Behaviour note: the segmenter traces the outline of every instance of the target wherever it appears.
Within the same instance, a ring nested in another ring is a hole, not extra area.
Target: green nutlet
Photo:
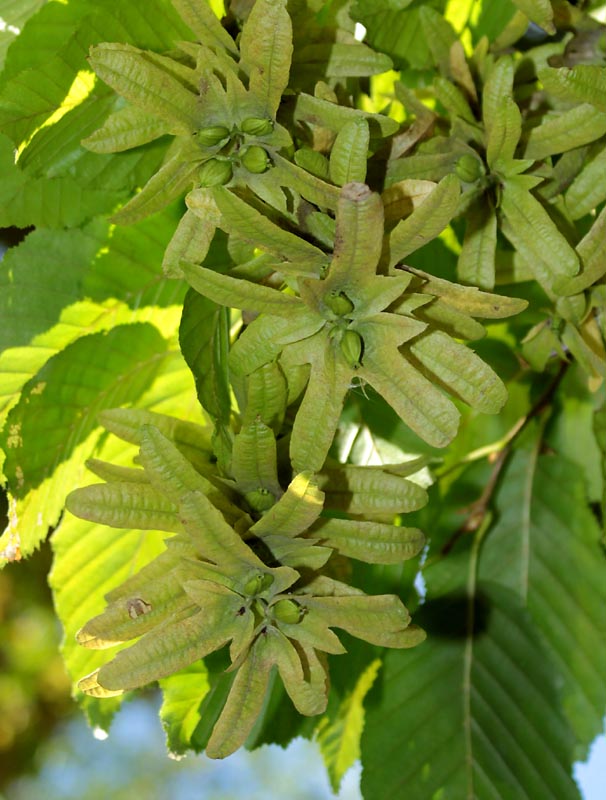
[[[257,145],[252,145],[245,150],[241,156],[241,163],[249,172],[259,174],[265,172],[268,168],[270,164],[269,157],[264,149]]]
[[[257,489],[259,490],[254,490],[245,494],[245,499],[254,511],[262,513],[270,509],[275,503],[275,497],[266,489]]]
[[[273,576],[269,574],[257,573],[244,584],[243,590],[246,595],[253,596],[257,595],[269,588],[272,584],[274,580]]]
[[[213,158],[203,164],[199,172],[200,185],[203,187],[208,187],[224,185],[230,181],[233,173],[231,162],[222,159]]]
[[[295,624],[299,622],[303,615],[303,610],[299,604],[289,599],[282,599],[273,605],[272,609],[275,619],[286,624]]]
[[[483,163],[476,157],[467,152],[459,158],[456,164],[455,171],[457,176],[465,183],[472,183],[479,179],[484,173]]]
[[[340,345],[341,351],[347,363],[353,369],[360,367],[363,348],[363,341],[361,336],[355,331],[349,329],[344,331],[340,341]]]
[[[354,304],[346,294],[342,291],[329,293],[324,299],[325,303],[336,316],[346,316],[352,312],[354,308]]]
[[[271,119],[251,117],[244,120],[239,126],[241,131],[247,135],[256,136],[264,136],[272,133],[274,125]]]
[[[216,125],[204,128],[198,131],[197,136],[197,140],[200,145],[204,147],[213,147],[229,137],[230,133],[229,129],[224,126]]]

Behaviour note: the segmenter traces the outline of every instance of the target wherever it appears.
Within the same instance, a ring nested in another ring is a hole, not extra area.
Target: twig
[[[503,468],[513,448],[513,444],[516,439],[534,418],[538,416],[550,405],[554,395],[569,366],[569,362],[562,362],[558,371],[549,385],[526,415],[519,420],[506,435],[502,441],[502,446],[495,461],[487,483],[479,498],[465,509],[468,513],[466,520],[452,535],[442,547],[440,551],[441,555],[447,555],[463,535],[477,530],[482,523],[487,512]]]

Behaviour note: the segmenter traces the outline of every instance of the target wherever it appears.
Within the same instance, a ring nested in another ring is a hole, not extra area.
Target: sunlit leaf
[[[486,203],[481,201],[471,206],[467,214],[467,224],[463,244],[457,265],[458,279],[464,283],[477,286],[482,289],[490,290],[494,288],[495,278],[495,256],[497,233],[497,220],[495,211]]]
[[[425,200],[404,220],[398,223],[389,236],[389,265],[393,266],[424,244],[437,236],[443,230],[453,217],[457,208],[460,191],[459,179],[452,175],[444,178]]]
[[[345,124],[337,135],[330,154],[330,176],[333,183],[342,186],[352,181],[364,182],[366,175],[366,165],[369,142],[369,131],[368,124],[363,117]]]
[[[288,83],[289,69],[292,52],[292,25],[283,0],[257,0],[252,9],[243,28],[240,43],[241,65],[250,75],[250,91],[260,101],[263,112],[274,119],[283,93]]]
[[[506,235],[528,263],[538,281],[547,288],[551,288],[556,280],[563,277],[571,277],[578,272],[579,266],[576,254],[538,200],[517,183],[514,178],[506,182],[503,192],[500,208],[508,223]]]
[[[167,738],[167,744],[169,751],[175,755],[184,755],[192,746],[192,735],[200,721],[201,717],[200,705],[207,695],[210,688],[207,667],[200,661],[160,681],[163,698],[160,716]]]
[[[606,131],[606,119],[603,112],[597,109],[592,105],[585,103],[572,108],[545,120],[538,126],[530,130],[524,152],[524,157],[538,160],[554,154],[559,154],[571,149],[582,146],[602,137]]]

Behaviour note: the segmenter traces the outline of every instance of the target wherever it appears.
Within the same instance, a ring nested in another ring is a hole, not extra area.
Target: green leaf
[[[211,758],[223,758],[235,751],[245,742],[262,708],[269,681],[270,671],[275,662],[275,654],[267,644],[267,638],[278,635],[277,631],[269,628],[266,636],[261,636],[255,643],[246,659],[238,671],[225,705],[209,739],[205,753]]]
[[[324,331],[320,331],[315,337],[305,340],[306,362],[312,365],[309,382],[294,422],[290,446],[290,455],[293,467],[296,472],[317,471],[322,468],[335,433],[351,378],[354,372],[337,353],[337,345]]]
[[[210,454],[204,469],[197,465],[197,470],[180,450],[178,445],[153,425],[142,425],[139,430],[140,442],[140,460],[150,480],[151,486],[160,496],[164,495],[175,507],[179,505],[184,495],[193,492],[202,492],[209,501],[222,512],[227,521],[234,522],[246,515],[229,501],[229,491],[215,486],[212,479],[217,477],[211,466]]]
[[[422,508],[428,500],[425,490],[415,483],[405,478],[387,471],[388,467],[383,468],[345,465],[339,467],[327,467],[317,474],[318,487],[326,492],[325,505],[327,509],[344,511],[351,514],[369,517],[409,512]]]
[[[218,273],[213,270],[200,266],[183,262],[182,266],[185,277],[192,287],[201,294],[219,304],[227,307],[249,309],[286,316],[301,304],[301,299],[272,288]]]
[[[271,429],[258,419],[241,429],[234,440],[232,463],[232,473],[238,487],[242,492],[265,490],[275,497],[282,494],[277,475],[277,460],[275,435]]]
[[[159,51],[169,50],[179,39],[188,37],[188,30],[166,0],[149,0],[144,9],[135,2],[120,6],[119,13],[113,0],[100,0],[92,4],[49,4],[33,17],[14,43],[8,56],[0,87],[0,125],[6,134],[18,145],[25,141],[57,110],[82,100],[82,78],[91,76],[87,59],[89,47],[102,40],[126,42]]]
[[[321,544],[332,548],[348,557],[375,564],[398,564],[417,555],[424,546],[425,538],[420,530],[370,521],[358,521],[335,519],[321,519],[311,528],[311,535],[319,539]]]
[[[538,76],[546,91],[564,100],[579,103],[590,103],[602,112],[606,112],[606,72],[602,66],[590,64],[581,64],[571,68],[567,67],[554,68],[546,67],[538,71]]]
[[[273,532],[279,532],[284,536],[294,537],[308,529],[316,520],[321,512],[324,495],[308,471],[294,477],[286,491],[278,501],[251,529],[255,535],[262,537]]]
[[[221,24],[214,12],[207,3],[201,3],[194,0],[172,0],[172,3],[182,18],[192,30],[199,41],[216,51],[228,50],[233,55],[237,55],[237,49],[233,40]]]
[[[307,172],[279,155],[274,156],[275,167],[273,175],[284,186],[288,187],[298,193],[307,200],[322,208],[335,209],[338,202],[339,192],[337,188]]]
[[[76,635],[76,639],[81,646],[96,649],[105,649],[136,638],[149,632],[168,618],[181,613],[191,605],[191,601],[183,589],[173,568],[178,562],[178,557],[173,556],[172,561],[164,561],[165,570],[162,574],[153,576],[152,580],[142,581],[135,593],[112,600],[101,614],[87,621]],[[137,577],[143,576],[147,570],[143,569]]]
[[[467,346],[459,343],[441,331],[431,331],[422,334],[406,347],[406,354],[419,361],[424,371],[429,373],[433,382],[443,386],[449,391],[459,397],[475,409],[490,414],[498,413],[507,400],[507,391],[503,383],[493,370]]]
[[[606,474],[606,414],[603,406],[594,412],[593,418],[592,433],[594,433],[596,446],[599,448],[600,458],[600,472],[603,482],[602,487],[601,506],[603,515],[606,508],[606,484],[603,479]],[[601,541],[603,547],[606,542],[606,533],[603,531]]]
[[[20,33],[23,26],[29,18],[37,12],[44,5],[44,0],[3,0],[0,4],[0,16],[6,25],[0,33],[0,70],[4,64],[7,50],[14,40]]]
[[[281,228],[235,194],[219,186],[213,190],[213,195],[221,216],[221,227],[229,233],[236,235],[245,241],[274,255],[281,260],[308,264],[311,275],[319,275],[320,266],[326,264],[327,257],[321,250],[300,237]]]
[[[162,530],[172,532],[181,531],[176,507],[153,487],[149,484],[132,482],[116,483],[97,484],[74,490],[67,496],[66,506],[69,511],[80,518],[112,527],[143,530]]]
[[[516,6],[532,21],[551,35],[555,34],[556,30],[554,23],[554,12],[550,0],[513,0]]]
[[[150,142],[169,132],[169,127],[166,123],[151,116],[148,111],[135,106],[129,105],[111,114],[100,128],[82,140],[82,144],[89,150],[96,153],[114,153],[140,146]]]
[[[515,178],[506,181],[503,189],[500,208],[508,224],[505,234],[527,263],[538,281],[547,289],[552,289],[558,279],[575,275],[579,269],[578,259],[574,251],[538,200],[517,182]]]
[[[512,99],[514,72],[513,60],[511,56],[503,56],[492,65],[482,93],[482,115],[488,140],[490,138],[492,129],[497,122],[502,104],[508,99]]]
[[[461,90],[452,82],[438,75],[434,81],[434,87],[437,98],[447,111],[454,116],[458,116],[471,123],[476,125],[476,120],[467,99]]]
[[[174,673],[223,646],[233,636],[233,630],[226,626],[222,607],[210,607],[204,612],[192,605],[185,611],[169,620],[144,636],[133,645],[121,651],[96,674],[84,677],[78,684],[81,689],[96,696],[110,695],[139,687]]]
[[[105,594],[120,584],[131,574],[156,556],[163,548],[161,534],[119,530],[83,521],[66,515],[52,537],[54,557],[50,580],[56,610],[64,630],[62,653],[70,677],[74,681],[100,667],[107,659],[106,652],[84,648],[76,643],[76,633],[87,621],[103,610]],[[92,723],[107,728],[112,715],[119,705],[119,700],[96,700],[77,692],[76,696]],[[97,588],[91,592],[91,585]]]
[[[486,202],[480,201],[471,205],[466,215],[467,221],[463,243],[457,266],[457,273],[460,281],[483,289],[490,290],[494,288],[495,278],[495,263],[497,232],[497,218],[494,209]]]
[[[212,209],[209,208],[204,218],[189,208],[181,219],[176,230],[165,251],[162,264],[164,274],[170,278],[182,278],[181,260],[193,263],[202,263],[207,255],[218,224],[218,218],[213,218]],[[188,199],[194,193],[189,192]]]
[[[89,458],[86,462],[86,468],[103,481],[110,482],[123,482],[130,481],[140,483],[149,483],[149,477],[144,470],[137,467],[131,467],[114,464],[94,458]]]
[[[436,447],[444,447],[453,439],[458,429],[459,413],[453,404],[429,381],[425,378],[405,359],[375,350],[368,349],[365,354],[363,367],[360,374],[392,407],[403,421],[424,440]]]
[[[367,705],[366,722],[362,737],[362,791],[368,800],[406,795],[411,800],[425,800],[429,797],[534,797],[581,800],[570,773],[572,762],[572,738],[558,705],[557,676],[531,622],[516,602],[514,594],[496,586],[479,585],[467,599],[463,587],[455,593],[426,601],[424,614],[418,614],[418,622],[428,628],[428,641],[411,651],[385,653],[380,696]],[[406,759],[397,757],[405,750]]]
[[[15,165],[14,147],[6,136],[0,136],[0,160],[5,177],[0,193],[2,204],[0,225],[28,227],[32,222],[41,227],[73,227],[101,213],[109,213],[139,184],[147,180],[151,171],[158,167],[164,146],[160,145],[127,154],[98,156],[87,152],[80,144],[80,139],[94,129],[108,108],[110,98],[93,95],[54,125],[42,128],[23,151]]]
[[[406,219],[399,222],[389,235],[389,265],[392,267],[429,241],[438,236],[454,216],[458,205],[460,190],[460,184],[458,178],[454,175],[447,175],[428,196]]]
[[[267,570],[265,566],[226,521],[223,516],[205,495],[199,491],[192,491],[183,496],[180,505],[180,514],[183,527],[199,551],[205,559],[220,565],[240,567],[244,565],[254,569]]]
[[[521,135],[521,113],[515,101],[508,97],[504,97],[496,110],[490,126],[487,126],[486,159],[489,166],[498,171],[500,162],[505,162],[513,158],[518,143]]]
[[[208,671],[203,661],[199,661],[172,675],[160,680],[160,687],[162,691],[163,701],[160,710],[160,718],[167,737],[167,746],[170,753],[176,756],[183,755],[192,748],[192,736],[201,719],[201,705],[210,690]]]
[[[84,228],[66,231],[34,230],[18,246],[10,248],[5,254],[0,267],[0,314],[4,322],[0,332],[0,350],[29,344],[35,336],[46,331],[59,321],[63,309],[81,299],[81,284],[86,271],[98,250],[106,242],[107,226],[102,223],[94,223]]]
[[[376,679],[382,663],[378,658],[369,664],[358,678],[353,690],[344,697],[335,711],[322,718],[316,729],[316,736],[330,779],[333,792],[338,793],[341,782],[346,772],[360,757],[360,740],[365,720],[364,701]]]
[[[324,155],[308,147],[304,147],[297,150],[294,155],[294,162],[300,167],[315,176],[325,181],[330,180],[329,161]]]
[[[227,367],[227,359],[229,347],[229,311],[191,289],[185,299],[179,334],[180,344],[184,356],[194,376],[199,401],[212,418],[225,424],[229,422],[231,405]]]
[[[111,221],[121,225],[129,225],[163,209],[191,189],[195,181],[195,176],[202,159],[191,152],[191,142],[189,148],[177,146],[169,151],[169,157],[156,173],[150,178],[140,191],[112,216]]]
[[[581,273],[556,285],[558,292],[565,295],[573,295],[585,290],[601,279],[606,273],[606,209],[602,209],[589,230],[576,247],[577,252],[581,260],[582,268]]]
[[[370,136],[368,124],[364,117],[346,123],[336,136],[330,155],[329,169],[332,182],[342,187],[351,181],[364,182],[366,177],[367,158]]]
[[[422,31],[431,52],[434,64],[438,66],[442,71],[447,71],[450,58],[450,49],[456,40],[456,35],[451,25],[444,17],[444,15],[429,5],[423,5],[419,10]]]
[[[414,153],[388,162],[386,173],[386,186],[390,187],[394,184],[406,179],[425,180],[436,182],[441,180],[455,171],[457,163],[461,156],[469,153],[468,147],[459,138],[434,137],[431,141],[420,145]]]
[[[425,638],[424,632],[414,625],[410,625],[410,615],[399,598],[394,595],[347,595],[349,596],[315,597],[305,600],[309,612],[324,622],[327,626],[340,628],[357,637],[379,646],[401,648],[413,647],[421,643]]]
[[[564,111],[558,115],[548,116],[538,126],[531,129],[529,133],[524,151],[524,158],[539,160],[555,154],[560,154],[567,151],[590,143],[606,134],[606,117],[603,111],[598,110],[591,104],[585,103]]]
[[[237,340],[230,353],[230,369],[234,375],[245,376],[278,358],[286,343],[310,337],[324,326],[325,322],[319,315],[313,314],[302,303],[299,308],[291,306],[289,315],[284,317],[271,314],[262,314],[250,324]],[[280,365],[285,369],[285,365]]]
[[[248,376],[244,407],[241,409],[243,426],[250,424],[259,418],[276,433],[274,434],[279,435],[286,410],[288,389],[285,376],[278,364],[274,362],[270,362],[255,370]]]
[[[442,299],[449,305],[457,310],[475,317],[490,319],[498,319],[517,314],[524,310],[528,305],[527,301],[518,298],[484,292],[473,286],[464,286],[435,277],[425,272],[409,267],[408,271],[423,278],[424,282],[423,291],[428,294]]]
[[[167,132],[174,134],[190,134],[197,130],[200,118],[195,95],[184,87],[180,81],[159,65],[142,50],[125,44],[105,43],[91,49],[90,62],[97,75],[117,92],[153,117],[158,117],[167,124]]]
[[[328,281],[335,290],[349,286],[361,287],[375,276],[377,264],[381,253],[383,234],[383,209],[380,196],[362,183],[349,183],[341,190],[337,213],[334,254],[328,271]]]
[[[243,28],[240,42],[241,66],[249,75],[249,91],[260,101],[263,113],[274,120],[282,95],[288,84],[289,70],[293,50],[292,41],[292,25],[284,0],[257,0],[253,7]]]
[[[293,70],[296,76],[312,73],[319,73],[328,78],[340,78],[363,77],[382,73],[391,69],[393,65],[390,58],[360,43],[338,42],[312,43],[297,48],[293,57]]]
[[[566,205],[573,220],[577,220],[589,213],[606,199],[606,187],[601,179],[606,167],[606,147],[601,147],[583,166],[580,172],[571,183],[565,194]]]
[[[428,69],[432,64],[432,58],[428,40],[421,19],[421,8],[417,7],[407,9],[408,3],[400,4],[395,6],[391,3],[378,3],[374,0],[359,0],[354,7],[355,19],[363,24],[367,29],[366,40],[374,49],[387,54],[392,58],[396,69],[407,64],[416,70]]]
[[[173,234],[179,209],[167,209],[163,212],[128,227],[111,227],[108,241],[100,250],[83,278],[83,294],[110,307],[115,304],[115,298],[122,300],[134,314],[146,321],[151,306],[154,310],[154,323],[168,336],[173,336],[178,325],[179,310],[185,294],[185,284],[166,280],[162,271],[162,262],[165,249]]]
[[[582,470],[562,456],[537,456],[538,442],[532,451],[523,450],[516,454],[505,472],[497,499],[498,521],[486,540],[480,563],[480,574],[484,579],[497,581],[512,590],[527,608],[557,673],[561,707],[573,731],[577,745],[576,759],[585,759],[589,745],[602,729],[606,690],[602,677],[606,668],[606,643],[601,635],[606,589],[603,579],[605,560],[600,544],[601,532],[587,503]],[[545,734],[548,730],[544,716],[540,728]]]
[[[165,414],[158,413],[144,408],[114,408],[100,412],[99,421],[106,429],[120,438],[130,443],[141,445],[143,440],[144,426],[150,425],[156,428],[182,451],[193,453],[198,452],[198,460],[209,461],[212,455],[208,431],[199,424]],[[197,459],[188,456],[192,462]]]
[[[304,93],[300,93],[297,97],[294,115],[295,122],[306,122],[328,128],[336,133],[346,124],[361,117],[366,119],[369,125],[371,138],[380,138],[389,136],[395,133],[399,127],[399,122],[385,115],[364,112],[359,110],[336,104],[327,100]]]
[[[82,463],[91,453],[101,434],[96,415],[105,407],[139,400],[158,374],[166,354],[167,343],[153,326],[146,324],[118,326],[106,334],[101,333],[83,337],[52,358],[24,388],[20,401],[9,414],[0,440],[6,455],[4,470],[16,503],[12,527],[20,539],[23,555],[31,553],[46,535],[48,527],[57,523],[67,493],[78,481]],[[66,403],[66,391],[69,391],[70,402]]]

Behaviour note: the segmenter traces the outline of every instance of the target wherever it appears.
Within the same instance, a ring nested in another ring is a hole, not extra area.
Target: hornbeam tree
[[[53,554],[50,582],[64,635],[62,651],[76,699],[92,724],[107,729],[125,694],[157,681],[164,697],[160,713],[170,753],[205,752],[213,758],[302,735],[318,740],[334,790],[359,757],[365,799],[580,798],[571,770],[602,729],[606,704],[606,593],[604,539],[606,439],[606,28],[600,2],[556,0],[128,0],[0,1],[0,160],[0,225],[28,229],[22,242],[6,253],[0,269],[0,440],[10,519],[0,542],[2,565],[30,556],[50,533]]]

